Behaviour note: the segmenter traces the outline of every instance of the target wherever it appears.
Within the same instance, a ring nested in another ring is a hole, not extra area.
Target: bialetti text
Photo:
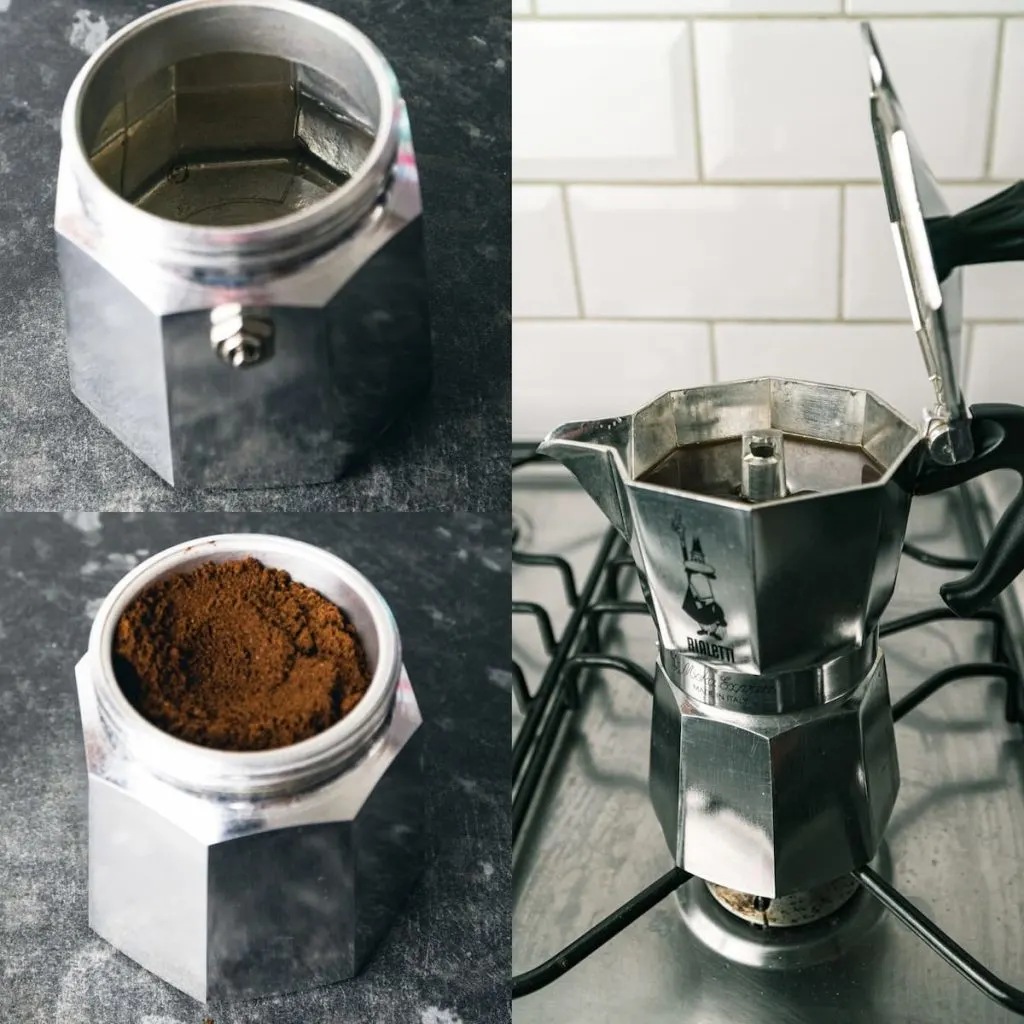
[[[688,636],[687,641],[688,652],[704,658],[731,663],[735,662],[733,648]]]

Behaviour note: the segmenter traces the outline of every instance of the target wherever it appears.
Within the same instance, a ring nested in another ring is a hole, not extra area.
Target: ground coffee
[[[252,557],[241,561],[211,563],[152,585],[130,604],[117,625],[114,647],[114,669],[121,688],[136,709],[152,723],[181,739],[204,746],[228,750],[256,750],[280,747],[306,739],[336,723],[358,703],[370,683],[364,652],[354,629],[335,605],[313,590],[292,580],[288,573],[266,567]]]

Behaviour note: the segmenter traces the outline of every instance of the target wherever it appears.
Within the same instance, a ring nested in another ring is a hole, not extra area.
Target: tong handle
[[[1024,181],[1019,181],[1001,192],[955,215],[927,219],[925,225],[939,282],[944,281],[955,268],[962,266],[1024,260]]]
[[[997,524],[974,569],[961,579],[944,584],[940,589],[940,595],[947,606],[960,617],[973,615],[989,604],[1024,570],[1024,407],[1003,404],[979,404],[971,408],[971,431],[974,444],[974,456],[965,462],[946,466],[927,461],[919,472],[914,489],[916,494],[930,494],[960,484],[994,470],[1012,469],[1021,477],[1022,487]]]

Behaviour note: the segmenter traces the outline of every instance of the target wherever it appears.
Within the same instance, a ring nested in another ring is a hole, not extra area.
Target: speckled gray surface
[[[67,89],[86,57],[110,33],[158,4],[129,0],[59,0],[0,0],[0,509],[314,510],[464,508],[480,511],[507,509],[510,423],[510,17],[508,0],[318,0],[319,5],[347,17],[377,43],[395,67],[409,106],[422,183],[430,277],[436,380],[431,398],[389,436],[361,469],[338,483],[314,487],[242,492],[190,491],[170,488],[118,443],[71,394],[63,344],[63,317],[51,225],[59,147],[59,115]]]
[[[463,515],[112,514],[0,515],[0,875],[0,1021],[9,1024],[201,1024],[207,1018],[222,1024],[494,1024],[510,1020],[506,991],[510,950],[509,777],[510,530],[507,519]],[[406,663],[424,715],[429,865],[403,916],[362,975],[349,982],[301,994],[248,1003],[202,1006],[150,975],[90,932],[87,923],[85,766],[73,677],[74,663],[85,650],[92,611],[125,571],[145,556],[180,541],[218,531],[270,531],[318,544],[351,561],[377,585],[391,605],[402,633]]]

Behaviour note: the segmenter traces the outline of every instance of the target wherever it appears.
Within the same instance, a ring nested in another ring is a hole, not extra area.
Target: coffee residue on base
[[[338,607],[317,592],[293,580],[287,572],[266,567],[253,557],[238,561],[210,563],[151,585],[132,602],[118,622],[113,650],[115,674],[126,697],[147,720],[176,737],[206,747],[239,751],[263,750],[285,746],[313,736],[341,720],[363,698],[370,680],[363,649],[355,630]]]

